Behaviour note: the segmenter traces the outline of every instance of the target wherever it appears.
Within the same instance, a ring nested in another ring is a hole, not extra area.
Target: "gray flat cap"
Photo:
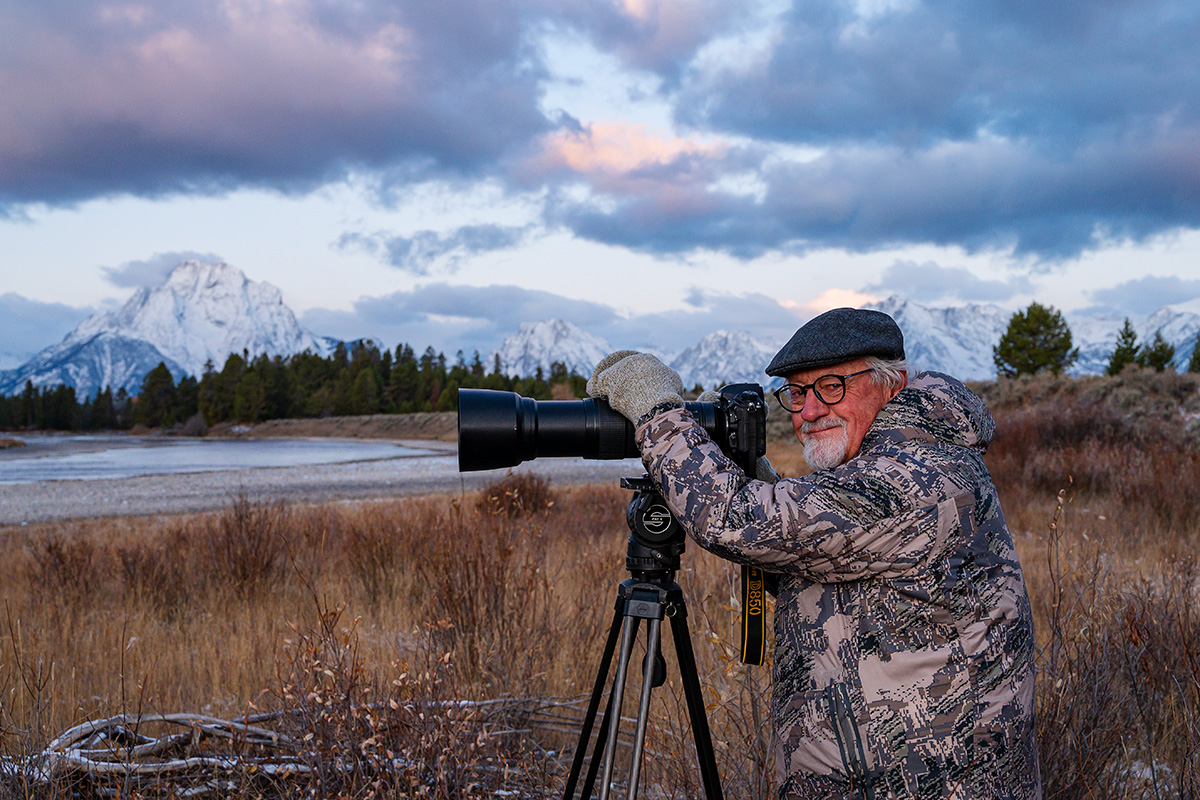
[[[892,360],[905,358],[903,334],[893,319],[885,313],[865,309],[837,308],[819,315],[802,326],[773,358],[766,371],[770,376],[784,376],[796,372],[841,363],[865,356],[872,356]]]

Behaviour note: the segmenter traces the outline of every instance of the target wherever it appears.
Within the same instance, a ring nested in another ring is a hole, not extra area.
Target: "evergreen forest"
[[[106,388],[90,398],[77,398],[74,388],[64,385],[43,389],[28,383],[20,394],[0,398],[0,429],[82,431],[129,429],[135,425],[172,428],[191,421],[209,426],[222,422],[252,423],[273,419],[455,410],[459,388],[481,388],[511,391],[538,399],[584,397],[586,380],[556,362],[546,376],[540,368],[533,377],[515,378],[501,373],[498,357],[488,370],[476,351],[468,363],[461,350],[451,365],[443,354],[428,346],[419,356],[405,343],[388,352],[369,340],[339,345],[327,358],[308,351],[288,357],[231,353],[219,371],[210,361],[200,379],[187,375],[177,381],[162,362],[146,375],[136,396]]]

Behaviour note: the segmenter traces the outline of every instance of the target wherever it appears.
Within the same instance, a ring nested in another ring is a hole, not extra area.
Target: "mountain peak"
[[[208,287],[220,284],[235,286],[243,286],[250,281],[241,270],[224,262],[210,263],[192,260],[180,262],[168,275],[164,285],[178,289]]]
[[[574,324],[561,319],[550,319],[545,321],[521,324],[517,334],[507,337],[489,361],[494,361],[498,356],[501,369],[505,374],[519,376],[535,374],[539,366],[548,377],[552,363],[557,362],[566,365],[568,370],[584,376],[589,376],[594,365],[612,350],[605,340],[584,331]]]
[[[669,364],[679,375],[685,387],[690,389],[698,383],[708,389],[714,389],[730,383],[770,383],[771,379],[763,371],[775,353],[775,348],[762,344],[745,331],[717,330],[682,352]]]
[[[80,396],[90,396],[105,386],[94,382],[96,376],[119,377],[124,388],[134,393],[140,388],[141,377],[162,360],[178,374],[200,375],[209,361],[219,367],[230,353],[292,355],[308,349],[323,354],[329,346],[301,328],[276,286],[249,280],[241,270],[228,264],[185,261],[172,270],[162,285],[138,289],[120,309],[88,317],[59,344],[45,350],[5,378],[1,391],[9,391],[31,379],[37,386],[69,382]],[[104,367],[89,363],[99,358],[96,346],[83,347],[90,342],[104,342]],[[62,375],[80,376],[62,381]]]

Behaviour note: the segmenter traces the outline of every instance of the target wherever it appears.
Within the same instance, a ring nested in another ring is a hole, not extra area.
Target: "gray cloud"
[[[1200,296],[1200,279],[1185,279],[1175,276],[1147,276],[1125,282],[1109,288],[1090,292],[1091,296],[1096,302],[1132,315],[1150,314],[1166,305],[1183,302]]]
[[[394,170],[411,175],[476,173],[548,126],[537,108],[537,63],[525,46],[525,15],[518,0],[467,0],[347,3],[317,0],[311,3],[206,3],[64,6],[56,2],[0,5],[0,119],[7,121],[0,142],[0,206],[30,202],[66,203],[99,195],[221,192],[244,184],[302,192],[353,170]]]
[[[878,283],[865,287],[864,291],[872,293],[898,293],[909,299],[923,303],[954,299],[963,301],[1002,302],[1020,294],[1030,293],[1033,288],[1031,281],[1025,276],[1016,276],[1006,281],[981,279],[962,267],[943,267],[931,262],[920,263],[900,260],[885,269]]]
[[[218,263],[225,260],[215,254],[190,251],[156,253],[147,260],[128,261],[117,267],[100,267],[107,281],[120,288],[154,287],[162,284],[171,271],[182,262],[192,260],[208,263]]]
[[[1092,140],[1099,131],[1128,133],[1155,122],[1190,128],[1197,122],[1200,78],[1192,67],[1200,17],[1188,0],[1156,0],[1058,4],[1053,10],[1032,2],[940,0],[895,4],[864,18],[860,2],[843,1],[817,4],[794,3],[779,19],[774,43],[760,70],[748,71],[696,62],[689,71],[679,104],[680,115],[689,122],[770,140],[832,143],[850,140],[888,142],[923,147],[943,140],[972,141],[983,131],[1059,145],[1059,155]]]
[[[712,0],[636,4],[565,4],[539,0],[420,0],[257,4],[248,2],[88,6],[49,1],[0,5],[0,218],[17,218],[26,203],[67,204],[96,196],[223,192],[247,185],[300,193],[352,174],[373,187],[380,202],[394,202],[414,180],[469,182],[482,177],[547,197],[541,226],[567,228],[581,237],[650,253],[677,254],[708,248],[744,257],[823,246],[863,251],[913,243],[959,245],[970,251],[1011,249],[1050,270],[1057,261],[1121,239],[1142,240],[1171,229],[1200,227],[1200,72],[1194,68],[1200,18],[1190,0],[1117,0],[1047,6],[1027,0],[792,3],[765,24],[771,4]],[[582,130],[577,120],[539,108],[546,69],[538,43],[545,31],[570,31],[643,74],[650,71],[681,129],[710,141],[731,135],[736,145],[688,153],[637,170],[544,158],[542,135],[552,130]],[[422,275],[455,254],[520,242],[513,229],[477,225],[448,238],[425,231],[409,238],[354,234],[344,243],[369,246],[403,269]],[[775,145],[818,147],[818,156],[802,163],[778,159]],[[758,194],[731,193],[729,180],[750,175]],[[744,33],[763,50],[750,57],[729,43]]]
[[[461,227],[448,234],[425,230],[408,237],[378,232],[370,233],[352,232],[344,234],[335,242],[335,248],[343,250],[358,248],[377,255],[390,265],[415,275],[429,275],[439,261],[445,261],[444,272],[455,272],[460,259],[470,255],[513,247],[523,241],[531,230],[530,226],[505,226],[482,224]]]
[[[699,50],[717,34],[727,33],[745,23],[748,9],[754,5],[743,0],[693,0],[689,2],[656,2],[643,4],[643,16],[628,14],[628,7],[618,3],[569,3],[547,8],[563,25],[584,33],[603,51],[615,53],[631,69],[655,71],[671,86],[675,85],[686,66]]]
[[[379,297],[362,297],[349,312],[314,308],[302,314],[302,325],[316,333],[350,339],[369,336],[391,347],[402,341],[422,350],[427,345],[450,355],[460,349],[468,355],[477,350],[485,356],[499,346],[504,338],[517,332],[521,323],[556,318],[564,319],[608,341],[615,349],[628,347],[677,352],[716,330],[745,330],[769,345],[789,337],[803,320],[771,298],[756,294],[735,296],[701,291],[694,293],[693,309],[624,317],[606,305],[513,286],[469,287],[437,283]]]
[[[764,153],[758,172],[766,187],[763,198],[729,194],[702,177],[721,170],[713,166],[638,186],[637,190],[604,193],[607,204],[561,200],[551,210],[553,220],[590,239],[650,252],[675,253],[702,246],[749,258],[769,250],[835,247],[864,251],[915,242],[962,246],[969,251],[1013,248],[1018,255],[1032,255],[1042,262],[1040,269],[1052,268],[1054,262],[1119,239],[1141,240],[1170,229],[1200,226],[1200,179],[1194,154],[1200,151],[1200,128],[1186,131],[1156,130],[1122,141],[1098,142],[1066,159],[1023,141],[978,141],[944,148],[856,147],[832,151],[809,162],[770,166]],[[746,152],[727,158],[731,175],[745,166]]]
[[[0,294],[0,369],[10,369],[20,365],[41,350],[59,341],[95,309],[79,308],[59,303],[47,303],[29,299],[13,293]]]
[[[305,327],[317,333],[347,339],[369,336],[392,345],[402,341],[419,348],[430,346],[450,354],[462,348],[467,354],[476,349],[485,354],[498,347],[504,337],[516,332],[521,323],[553,318],[564,318],[591,332],[608,324],[616,315],[612,309],[600,304],[570,299],[542,291],[510,286],[458,286],[436,283],[379,297],[365,297],[358,300],[351,311],[312,309],[302,315],[301,320]]]
[[[585,237],[653,252],[678,252],[690,244],[753,256],[765,250],[829,245],[859,251],[917,242],[960,245],[970,250],[1009,249],[1041,259],[1041,268],[1117,239],[1139,240],[1180,227],[1200,227],[1200,74],[1194,68],[1200,21],[1193,4],[1179,0],[1061,4],[1052,10],[1029,2],[946,0],[891,4],[862,17],[863,3],[793,3],[775,22],[764,53],[692,60],[677,84],[670,69],[660,70],[679,122],[691,130],[733,134],[758,144],[708,167],[730,175],[749,168],[768,188],[765,199],[726,195],[706,181],[661,180],[627,193],[604,191],[606,205],[563,204],[559,219]],[[774,166],[765,153],[769,142],[821,147],[825,154],[809,162]]]

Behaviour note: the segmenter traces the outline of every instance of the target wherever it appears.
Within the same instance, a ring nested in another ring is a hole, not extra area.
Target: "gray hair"
[[[884,359],[873,356],[865,356],[863,360],[865,367],[872,370],[870,377],[873,383],[895,389],[901,387],[905,380],[914,374],[915,370],[906,359]]]

